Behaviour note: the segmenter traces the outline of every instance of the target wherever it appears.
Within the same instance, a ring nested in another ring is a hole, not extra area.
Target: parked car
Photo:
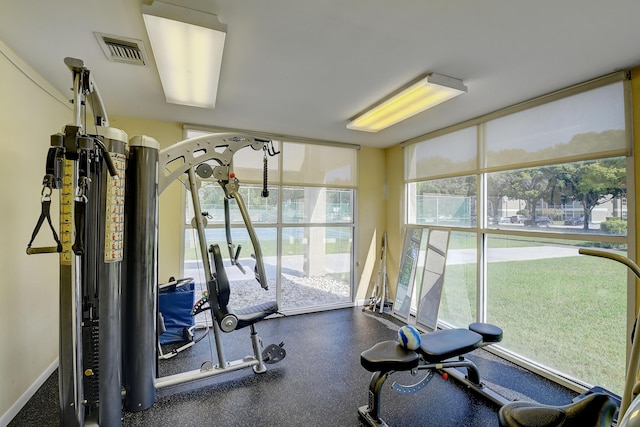
[[[580,217],[575,217],[564,221],[564,224],[567,225],[583,225],[584,223],[584,216]]]
[[[552,223],[552,221],[550,217],[546,216],[536,216],[535,220],[535,224],[538,226],[544,226],[549,227]],[[527,218],[523,221],[525,226],[529,225],[532,225],[533,222],[532,222],[531,218]]]
[[[522,215],[514,215],[510,217],[510,222],[513,223],[522,223],[525,221],[526,217]]]

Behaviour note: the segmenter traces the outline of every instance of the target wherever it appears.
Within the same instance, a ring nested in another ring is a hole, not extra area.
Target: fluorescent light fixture
[[[349,121],[347,128],[354,130],[370,132],[377,132],[395,124],[466,92],[467,88],[461,80],[437,74],[431,73],[421,77],[398,91],[388,96]]]
[[[211,109],[215,106],[226,31],[226,26],[220,23],[216,15],[189,9],[155,0],[151,5],[142,5],[142,13],[166,99],[168,103],[185,105]]]

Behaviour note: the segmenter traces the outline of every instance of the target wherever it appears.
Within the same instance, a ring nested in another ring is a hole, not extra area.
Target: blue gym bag
[[[166,331],[159,336],[160,345],[190,341],[188,329],[194,325],[195,321],[191,313],[194,303],[195,284],[192,280],[182,285],[183,280],[179,280],[177,286],[168,286],[159,290],[159,304],[158,308],[164,320]]]

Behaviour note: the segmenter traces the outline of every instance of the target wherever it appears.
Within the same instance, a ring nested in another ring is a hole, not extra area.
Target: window
[[[627,246],[627,192],[629,141],[626,119],[625,83],[623,75],[616,75],[495,113],[456,130],[405,146],[406,225],[452,228],[440,314],[440,320],[446,325],[463,327],[476,320],[492,322],[501,326],[505,331],[501,349],[504,353],[574,384],[603,386],[620,395],[624,382],[627,302],[626,267],[611,261],[578,255],[580,247],[606,248],[626,256]]]
[[[240,307],[276,299],[282,312],[297,312],[351,305],[353,280],[356,182],[356,149],[349,147],[305,144],[287,141],[274,141],[278,156],[268,158],[268,197],[262,197],[263,183],[263,152],[247,148],[234,153],[233,169],[240,182],[240,192],[259,240],[263,255],[269,290],[263,291],[253,277],[255,261],[252,256],[255,252],[234,199],[230,200],[230,228],[233,245],[241,248],[239,260],[245,272],[230,264],[232,254],[227,251],[224,204],[224,192],[216,180],[206,179],[200,183],[199,192],[202,210],[206,213],[207,224],[206,237],[208,244],[218,243],[223,250],[227,275],[231,283],[231,306]],[[193,221],[194,213],[190,197],[185,197],[184,252],[183,262],[185,275],[193,277],[204,286],[204,278]],[[208,132],[189,130],[188,138]]]
[[[451,226],[468,226],[475,225],[476,219],[476,199],[477,189],[475,176],[464,176],[411,183],[407,184],[408,214],[408,223],[417,224]]]
[[[567,163],[558,165],[506,171],[487,174],[487,201],[488,227],[498,229],[506,229],[550,232],[555,233],[581,233],[626,236],[626,195],[626,159],[622,157]]]
[[[525,236],[520,237],[489,234],[487,245],[487,320],[501,326],[505,331],[501,347],[562,374],[589,384],[602,386],[620,395],[623,389],[625,371],[626,269],[623,265],[607,260],[579,255],[578,248],[593,246],[593,242],[559,239],[548,239]]]
[[[477,163],[477,128],[472,126],[467,128],[435,138],[423,143],[408,145],[405,149],[405,179],[409,181],[475,170]]]

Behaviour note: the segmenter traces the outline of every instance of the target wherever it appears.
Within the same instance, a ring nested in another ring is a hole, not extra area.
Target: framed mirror
[[[423,231],[422,228],[409,226],[405,227],[403,247],[396,292],[393,308],[393,315],[408,323],[411,306],[411,301],[415,277]]]
[[[420,289],[416,318],[416,325],[423,328],[433,331],[437,328],[438,316],[442,293],[450,232],[449,230],[433,229],[429,231],[423,272]]]

